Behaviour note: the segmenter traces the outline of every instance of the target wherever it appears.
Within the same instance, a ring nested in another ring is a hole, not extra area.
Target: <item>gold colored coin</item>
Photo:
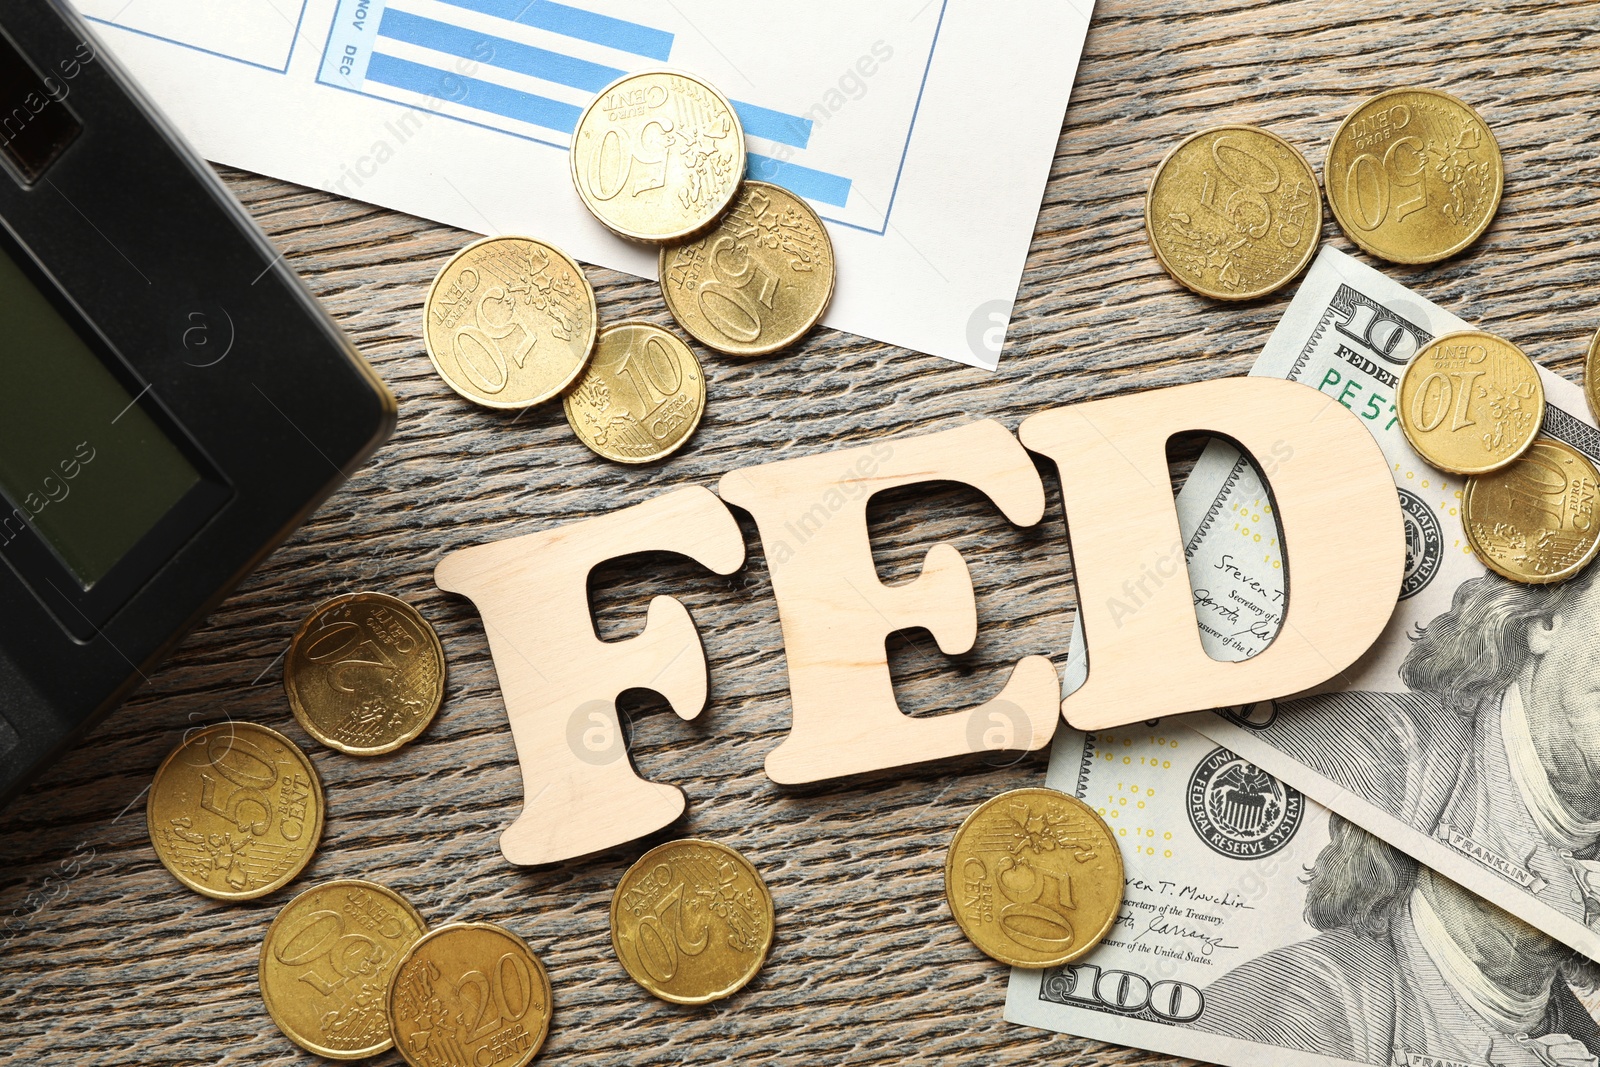
[[[1358,106],[1335,131],[1324,167],[1324,182],[1332,213],[1347,237],[1370,254],[1398,264],[1424,264],[1438,262],[1470,246],[1486,230],[1498,209],[1504,182],[1503,160],[1495,138],[1476,111],[1453,95],[1432,89],[1399,89],[1381,93]]]
[[[729,101],[707,83],[677,71],[655,70],[627,75],[601,90],[581,115],[574,130],[570,158],[572,177],[583,202],[601,223],[622,237],[649,243],[679,241],[710,227],[734,199],[746,168],[746,148],[741,124]]]
[[[434,718],[444,696],[445,664],[442,647],[433,628],[410,604],[376,591],[341,595],[319,606],[295,633],[285,662],[284,685],[294,715],[302,727],[322,744],[354,756],[390,753],[417,737]]]
[[[1589,564],[1600,550],[1600,517],[1597,513],[1597,499],[1600,495],[1600,475],[1589,459],[1565,442],[1542,436],[1519,458],[1502,470],[1469,479],[1463,496],[1464,525],[1470,545],[1486,566],[1510,580],[1533,584],[1553,583],[1573,576]]]
[[[1532,361],[1516,346],[1487,332],[1470,331],[1441,336],[1421,350],[1403,372],[1398,389],[1398,419],[1406,438],[1423,459],[1440,470],[1463,475],[1483,474],[1505,467],[1530,446],[1542,427],[1545,400],[1543,387]]]
[[[983,803],[967,817],[952,839],[944,869],[947,902],[961,929],[977,948],[998,961],[1027,968],[1053,967],[1078,959],[1096,945],[1110,929],[1122,903],[1124,880],[1121,851],[1109,827],[1088,805],[1069,795],[1048,788],[1025,788],[1006,792]]]
[[[382,885],[359,879],[329,881],[302,892],[282,908],[267,931],[261,947],[258,969],[260,990],[270,1016],[288,1038],[312,1053],[334,1060],[358,1060],[388,1050],[393,1043],[386,1008],[387,990],[400,958],[427,930],[423,919],[403,897]]]
[[[452,923],[429,932],[409,948],[401,958],[388,989],[387,1012],[395,1046],[410,1067],[470,1067],[484,1063],[496,1067],[523,1067],[532,1062],[547,1037],[553,1009],[551,988],[546,971],[530,947],[518,935],[491,923]]]
[[[724,998],[741,989],[760,971],[774,939],[774,906],[769,892],[758,871],[739,852],[710,840],[684,839],[652,848],[623,874],[611,904],[611,931],[614,950],[629,975],[648,992],[671,1003],[698,1005]]]
[[[1600,331],[1597,331],[1591,340],[1584,366],[1583,385],[1590,412],[1593,417],[1600,421]]]
[[[262,725],[232,721],[211,725],[190,736],[168,755],[154,776],[147,803],[148,831],[158,858],[181,883],[206,896],[229,901],[255,899],[288,884],[308,864],[320,839],[325,803],[319,777],[306,755],[288,738]]]
[[[593,291],[581,267],[561,250],[533,238],[506,236],[481,239],[463,248],[438,272],[425,303],[425,348],[434,368],[459,395],[493,409],[520,409],[550,399],[569,386],[587,364],[597,333],[597,311]]]
[[[772,354],[796,342],[822,317],[834,290],[836,272],[832,244],[822,220],[803,199],[777,185],[747,179],[729,211],[709,233],[689,243],[663,247],[659,254],[659,278],[666,304],[679,324],[699,341],[720,352],[741,357]]]
[[[1300,151],[1275,134],[1246,125],[1225,125],[1196,133],[1173,148],[1158,166],[1147,191],[1145,214],[1147,238],[1159,262],[1177,282],[1202,295],[1223,300],[1248,300],[1274,292],[1300,274],[1310,261],[1320,240],[1322,209],[1315,173]]]
[[[691,349],[673,333],[647,322],[623,322],[603,329],[593,360],[582,378],[562,399],[569,426],[584,444],[599,455],[621,463],[640,464],[661,460],[684,446],[699,424],[707,404],[704,371]]]

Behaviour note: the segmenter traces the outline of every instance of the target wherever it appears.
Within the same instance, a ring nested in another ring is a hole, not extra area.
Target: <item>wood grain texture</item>
[[[604,463],[573,439],[557,406],[503,416],[464,403],[432,373],[420,341],[421,301],[434,271],[469,235],[328,195],[230,171],[227,180],[401,398],[395,439],[198,629],[135,697],[0,816],[0,1059],[24,1065],[311,1064],[273,1027],[254,988],[257,945],[279,904],[318,879],[370,876],[405,893],[430,922],[479,918],[507,923],[539,950],[557,991],[554,1028],[542,1064],[1170,1063],[1166,1058],[1013,1027],[1000,1018],[1008,973],[966,944],[944,907],[940,866],[948,836],[979,801],[1043,776],[1042,752],[1000,768],[977,758],[840,782],[780,788],[761,772],[790,720],[784,662],[768,573],[747,518],[748,566],[726,579],[669,556],[602,568],[594,582],[602,637],[635,634],[656,592],[681,597],[699,623],[710,668],[710,705],[698,722],[681,723],[657,700],[624,698],[640,775],[685,789],[688,813],[657,837],[579,862],[525,871],[507,866],[494,842],[520,808],[521,784],[483,630],[469,603],[432,587],[432,566],[454,548],[587,517],[772,456],[797,455],[994,416],[1009,426],[1049,405],[1245,371],[1264,343],[1288,295],[1225,308],[1179,289],[1147,253],[1141,221],[1145,179],[1166,149],[1204,124],[1263,123],[1303,148],[1317,167],[1338,120],[1364,96],[1400,84],[1446,87],[1480,108],[1504,149],[1508,182],[1498,218],[1478,246],[1438,268],[1389,269],[1393,277],[1573,378],[1596,322],[1600,219],[1592,109],[1600,83],[1600,5],[1565,2],[1464,3],[1102,0],[1086,48],[999,373],[991,374],[825,330],[777,359],[734,362],[705,354],[711,406],[695,440],[668,463],[639,471]],[[306,744],[326,786],[331,813],[321,850],[306,876],[252,905],[222,905],[179,888],[154,859],[145,835],[141,790],[187,727],[231,716],[275,726]],[[1017,530],[971,489],[896,491],[868,511],[882,580],[908,578],[933,540],[950,539],[967,557],[976,589],[980,633],[971,653],[947,659],[921,631],[890,638],[891,665],[904,707],[929,713],[988,699],[1023,655],[1063,656],[1074,608],[1054,477],[1042,525]],[[611,956],[606,911],[617,877],[645,847],[686,832],[739,847],[762,869],[778,906],[778,942],[765,970],[740,996],[708,1010],[671,1007],[642,995]],[[391,756],[364,761],[312,746],[290,718],[279,665],[295,625],[325,596],[372,587],[407,597],[441,630],[450,672],[445,709],[420,741]],[[668,321],[656,284],[594,270],[602,318]],[[1323,239],[1354,251],[1329,219]]]

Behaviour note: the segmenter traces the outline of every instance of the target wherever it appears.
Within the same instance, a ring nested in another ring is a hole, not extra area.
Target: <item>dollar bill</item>
[[[1464,322],[1381,274],[1331,248],[1322,250],[1251,373],[1302,381],[1345,405],[1369,427],[1391,465],[1405,518],[1408,560],[1398,605],[1384,633],[1364,658],[1320,689],[1276,702],[1189,717],[1189,725],[1468,889],[1591,957],[1600,956],[1600,589],[1589,592],[1594,570],[1555,586],[1522,586],[1486,572],[1467,544],[1460,515],[1463,480],[1431,468],[1408,446],[1394,409],[1397,378],[1411,357],[1437,335],[1469,328]],[[1184,540],[1172,553],[1186,563],[1203,644],[1218,659],[1242,659],[1263,649],[1283,622],[1287,584],[1270,497],[1256,469],[1225,442],[1209,444],[1176,500]],[[1543,429],[1600,462],[1600,435],[1589,420],[1580,388],[1540,367],[1547,400]],[[1082,682],[1086,667],[1081,633],[1075,633],[1067,675],[1069,689]],[[1153,580],[1185,580],[1184,566],[1150,568]],[[1138,611],[1142,592],[1134,581],[1122,610]],[[1256,457],[1269,482],[1276,456]]]
[[[1600,968],[1575,950],[1500,911],[1181,723],[1172,720],[1089,735],[1063,729],[1054,742],[1047,783],[1087,801],[1104,815],[1124,848],[1126,898],[1111,933],[1085,957],[1063,968],[1012,971],[1005,1010],[1009,1021],[1236,1067],[1318,1067],[1341,1063],[1411,1067],[1594,1067],[1600,1046],[1594,990]]]

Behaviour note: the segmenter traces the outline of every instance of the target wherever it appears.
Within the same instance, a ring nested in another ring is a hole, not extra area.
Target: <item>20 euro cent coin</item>
[[[650,850],[624,873],[610,905],[613,948],[627,973],[649,993],[673,1003],[697,1005],[727,997],[746,985],[761,969],[774,939],[774,906],[769,892],[757,869],[739,852],[715,842],[693,838],[670,842]]]
[[[295,633],[285,660],[284,687],[297,722],[314,738],[333,749],[353,755],[376,755],[391,752],[417,737],[433,719],[444,697],[445,663],[442,646],[432,626],[407,602],[382,593],[367,591],[338,596],[317,607]]]

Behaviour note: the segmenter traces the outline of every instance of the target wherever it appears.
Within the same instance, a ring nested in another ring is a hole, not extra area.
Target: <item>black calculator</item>
[[[386,439],[396,418],[395,400],[208,167],[179,137],[71,10],[50,0],[8,0],[0,9],[0,804],[130,692],[184,634]]]

